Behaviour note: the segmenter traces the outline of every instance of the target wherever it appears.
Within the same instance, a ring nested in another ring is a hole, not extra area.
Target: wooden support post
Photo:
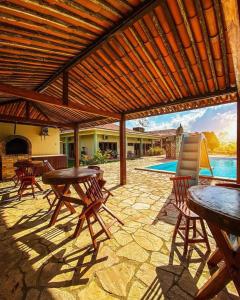
[[[74,128],[74,165],[75,167],[79,167],[79,124],[77,124]]]
[[[126,183],[126,128],[125,115],[123,114],[121,115],[120,124],[120,185],[125,185]]]
[[[68,105],[68,90],[69,92],[68,88],[69,80],[68,71],[64,71],[63,73],[62,84],[62,96],[63,104]]]
[[[143,140],[144,139],[140,138],[140,157],[142,157],[144,153],[143,144]]]
[[[240,97],[238,94],[237,99],[237,183],[240,184]]]
[[[96,131],[94,134],[94,144],[93,151],[93,155],[95,155],[98,150],[98,139]]]

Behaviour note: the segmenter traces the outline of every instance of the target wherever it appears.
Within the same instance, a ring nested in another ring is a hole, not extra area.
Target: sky
[[[185,132],[191,132],[214,131],[217,136],[221,137],[222,141],[236,141],[236,103],[228,104],[205,108],[169,114],[159,116],[155,116],[146,118],[148,125],[144,131],[177,128],[181,122]],[[132,128],[139,125],[137,120],[132,120],[127,122],[127,127]]]

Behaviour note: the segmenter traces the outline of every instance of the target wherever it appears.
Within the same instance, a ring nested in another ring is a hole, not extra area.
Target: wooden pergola
[[[240,183],[240,130],[239,126],[240,108],[238,99],[240,90],[239,9],[237,0],[118,0],[114,1],[108,0],[11,0],[0,2],[0,14],[1,18],[0,35],[0,122],[14,122],[36,125],[43,125],[74,128],[75,136],[75,165],[79,164],[78,127],[87,127],[120,121],[120,171],[121,184],[126,184],[126,147],[125,124],[126,120],[234,102],[238,103],[238,120],[237,143],[238,171],[237,178]]]

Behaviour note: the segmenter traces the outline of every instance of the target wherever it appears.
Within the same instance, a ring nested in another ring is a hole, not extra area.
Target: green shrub
[[[151,147],[148,151],[148,155],[161,155],[165,154],[165,150],[162,148],[158,146],[155,146]]]

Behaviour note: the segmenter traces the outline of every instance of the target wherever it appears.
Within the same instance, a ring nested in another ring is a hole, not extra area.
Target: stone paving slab
[[[57,299],[82,300],[125,299],[133,300],[164,299],[192,299],[197,290],[202,286],[209,276],[209,272],[206,262],[208,256],[204,245],[198,245],[191,248],[186,259],[182,258],[183,246],[182,242],[178,237],[176,243],[172,243],[172,235],[177,216],[177,212],[169,202],[171,198],[171,183],[169,179],[170,175],[136,170],[137,168],[159,163],[162,157],[148,157],[127,162],[128,174],[128,185],[119,187],[119,163],[116,162],[100,166],[104,169],[104,176],[114,196],[109,199],[107,204],[124,222],[124,227],[116,223],[110,229],[112,235],[111,239],[102,241],[98,253],[93,252],[89,233],[86,227],[77,239],[71,239],[76,225],[81,208],[77,208],[77,214],[70,215],[66,209],[62,210],[60,217],[55,226],[49,228],[48,224],[51,216],[48,212],[48,204],[42,193],[38,193],[36,198],[24,197],[20,202],[16,198],[16,193],[11,183],[0,183],[0,191],[8,190],[4,195],[0,194],[0,293],[0,300],[37,299],[42,300]],[[214,299],[237,299],[237,294],[232,283]],[[216,247],[209,234],[211,248]],[[45,191],[49,187],[40,182]],[[109,217],[104,215],[104,220],[110,222]]]

